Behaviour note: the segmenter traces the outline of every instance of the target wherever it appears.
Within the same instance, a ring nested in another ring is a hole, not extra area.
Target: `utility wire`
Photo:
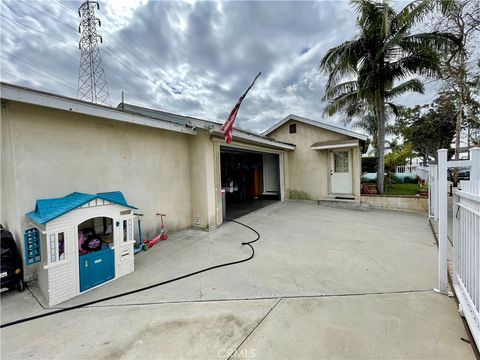
[[[138,72],[134,71],[135,65],[130,62],[127,66],[124,62],[123,64],[117,59],[119,58],[125,61],[125,58],[117,55],[117,57],[104,49],[99,49],[110,57],[118,64],[122,67],[128,69],[133,75],[137,76],[140,74],[142,75],[155,86],[158,85],[149,77],[143,72]],[[35,29],[31,27],[21,23],[13,19],[2,14],[0,16],[12,22],[17,25],[21,26],[27,29],[27,31],[32,32],[32,31],[53,39],[64,44],[76,48],[78,47],[72,43],[68,43],[58,38],[51,35]],[[76,60],[78,59],[73,58]]]
[[[48,73],[43,70],[40,69],[33,64],[27,61],[5,51],[0,49],[0,52],[18,61],[25,63],[25,65],[14,62],[6,57],[2,55],[0,55],[3,58],[15,65],[23,66],[24,67],[42,76],[44,76],[48,77],[53,80],[61,83],[65,86],[70,88],[76,91],[74,87],[72,87],[72,85],[68,83],[62,78],[58,76],[51,74]]]
[[[62,40],[51,35],[33,28],[29,26],[16,21],[16,20],[13,19],[0,13],[0,16],[12,22],[17,25],[21,26],[35,32],[51,38],[57,41],[67,45],[70,46],[77,47],[77,46],[71,43],[68,43]]]
[[[29,317],[17,320],[0,325],[0,328],[4,328],[38,319],[81,308],[102,302],[107,301],[141,292],[187,278],[209,271],[220,268],[234,265],[249,261],[254,258],[255,252],[254,247],[251,245],[259,240],[261,236],[260,236],[259,232],[252,227],[235,220],[225,219],[227,221],[233,222],[249,229],[256,234],[256,238],[250,241],[241,243],[242,246],[248,246],[251,250],[251,254],[249,257],[239,260],[217,265],[206,268],[168,280],[147,286],[122,293],[76,305]]]
[[[144,47],[131,37],[125,32],[118,25],[113,22],[108,24],[110,25],[110,24],[117,28],[119,33],[123,36],[124,36],[133,43],[134,47],[135,46],[142,51],[139,52],[145,56],[148,56],[150,61],[151,61],[160,68],[161,68],[154,56],[152,55],[151,54],[150,50],[149,50]],[[100,12],[105,16],[108,16],[103,12],[101,8],[99,11]],[[114,11],[111,13],[115,16],[116,15]]]
[[[54,14],[47,12],[43,9],[41,8],[35,7],[28,1],[24,1],[22,0],[21,3],[26,5],[36,11],[39,11],[48,16],[55,18],[57,22],[61,23],[68,27],[76,32],[79,30],[70,24],[66,22],[65,21]]]

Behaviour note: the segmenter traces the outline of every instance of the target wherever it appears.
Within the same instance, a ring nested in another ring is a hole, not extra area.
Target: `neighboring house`
[[[234,128],[232,144],[226,144],[220,129],[222,124],[125,104],[112,108],[22,87],[1,83],[1,197],[0,222],[13,233],[23,248],[24,231],[32,227],[32,221],[25,215],[34,208],[37,199],[60,198],[74,192],[93,194],[119,191],[144,214],[142,225],[145,239],[153,237],[159,230],[158,212],[167,213],[166,225],[170,230],[191,227],[212,229],[223,223],[225,199],[227,215],[240,202],[245,208],[260,200],[282,200],[298,196],[317,200],[327,197],[349,198],[358,201],[360,190],[360,155],[365,145],[366,136],[341,128],[291,115],[261,135]],[[31,279],[35,265],[27,268],[27,276]]]

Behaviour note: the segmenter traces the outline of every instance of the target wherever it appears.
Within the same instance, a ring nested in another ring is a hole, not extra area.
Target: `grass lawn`
[[[416,195],[419,190],[419,185],[417,184],[410,184],[406,183],[408,184],[393,184],[391,185],[385,184],[385,195]]]

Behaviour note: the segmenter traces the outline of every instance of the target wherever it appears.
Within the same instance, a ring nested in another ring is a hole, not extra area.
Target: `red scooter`
[[[168,239],[168,235],[164,226],[163,219],[163,217],[166,217],[166,214],[162,214],[158,213],[156,214],[161,217],[161,227],[159,235],[150,240],[146,240],[144,241],[143,250],[146,251],[148,250],[156,244],[161,241],[167,240]]]

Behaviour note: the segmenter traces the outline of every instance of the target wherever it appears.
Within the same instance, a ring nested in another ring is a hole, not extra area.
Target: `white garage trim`
[[[145,126],[193,135],[197,134],[196,130],[172,123],[133,114],[121,111],[114,108],[86,102],[75,99],[33,90],[26,88],[14,86],[9,84],[1,83],[0,88],[1,98],[7,100],[16,101],[29,104],[87,115]]]

